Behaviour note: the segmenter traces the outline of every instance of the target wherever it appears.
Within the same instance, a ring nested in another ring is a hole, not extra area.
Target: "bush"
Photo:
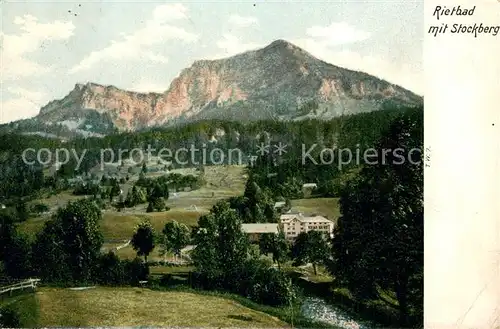
[[[97,279],[100,284],[109,285],[117,285],[124,284],[126,276],[125,267],[122,261],[118,257],[118,256],[111,251],[106,254],[100,257],[98,267],[97,266],[98,272]]]
[[[31,212],[37,214],[41,214],[49,211],[50,209],[48,205],[42,203],[38,203],[31,206]]]
[[[157,198],[152,201],[154,209],[158,212],[165,210],[166,206],[164,198],[160,197],[158,198]]]
[[[149,275],[149,267],[138,258],[132,260],[120,260],[118,256],[114,252],[110,251],[100,257],[97,268],[97,272],[94,279],[100,284],[113,286],[120,285],[138,285],[140,280],[141,281],[147,280]]]
[[[212,290],[223,290],[238,294],[248,298],[257,303],[272,306],[278,306],[287,305],[293,297],[295,293],[290,281],[283,272],[269,266],[260,260],[253,259],[244,263],[241,267],[229,270],[221,277],[208,277],[202,273],[195,272],[190,275],[190,283],[193,288]]]
[[[192,288],[196,289],[209,290],[225,290],[223,289],[230,290],[223,286],[223,279],[219,277],[208,277],[205,273],[197,272],[193,272],[189,274],[189,282]]]
[[[75,187],[75,188],[73,192],[74,195],[96,195],[100,194],[101,190],[99,184],[97,184],[84,182],[79,184]]]
[[[160,279],[159,283],[163,286],[169,286],[171,285],[173,281],[173,277],[172,274],[164,274]]]
[[[141,259],[137,258],[131,261],[129,260],[123,261],[124,264],[124,268],[128,282],[126,283],[133,285],[138,285],[140,281],[144,281],[148,279],[149,273],[149,268],[147,264],[143,263]]]
[[[31,252],[32,246],[31,242],[27,236],[16,232],[14,236],[11,236],[4,250],[5,253],[3,263],[5,274],[12,278],[23,279],[29,277],[32,273],[32,256]]]
[[[292,297],[292,287],[288,278],[280,271],[274,268],[265,268],[258,271],[254,279],[254,283],[248,296],[249,298],[258,303],[274,306],[286,305]]]
[[[17,203],[15,208],[16,210],[16,214],[17,220],[18,222],[22,222],[26,221],[29,217],[29,211],[28,211],[26,203],[23,201],[19,201],[21,202]]]
[[[4,308],[0,308],[0,327],[3,328],[17,328],[21,327],[21,323],[19,314],[15,311],[7,307],[2,307]]]
[[[240,274],[240,288],[237,292],[245,296],[258,303],[273,306],[286,305],[293,296],[293,290],[289,279],[280,271],[275,268],[269,266],[264,262],[260,260],[251,260],[246,262]]]

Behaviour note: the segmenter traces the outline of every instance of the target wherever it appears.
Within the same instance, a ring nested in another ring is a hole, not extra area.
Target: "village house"
[[[280,216],[280,227],[284,234],[287,239],[291,241],[295,240],[298,235],[303,232],[307,232],[315,230],[318,231],[323,232],[330,237],[334,237],[333,236],[334,223],[326,218],[322,216],[317,215],[309,216],[305,216],[301,213],[287,213]]]
[[[272,233],[274,234],[278,234],[279,230],[279,225],[276,223],[249,223],[247,224],[242,224],[242,231],[248,234],[250,241],[255,242],[259,241],[260,238],[262,234]]]
[[[281,231],[283,232],[286,239],[293,242],[299,234],[303,232],[316,231],[322,232],[327,236],[331,238],[333,235],[334,223],[326,218],[318,215],[306,216],[301,213],[287,213],[280,216],[280,223],[256,223],[242,224],[242,231],[248,234],[250,241],[254,242],[258,242],[262,234],[270,233],[277,234]]]

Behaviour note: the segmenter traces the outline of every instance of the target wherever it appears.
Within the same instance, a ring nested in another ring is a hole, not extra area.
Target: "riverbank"
[[[357,320],[339,308],[331,304],[327,303],[324,299],[317,297],[306,297],[302,303],[301,312],[303,316],[310,319],[326,323],[345,329],[372,329],[378,326],[369,322]]]
[[[305,316],[302,312],[302,307],[303,303],[297,303],[291,307],[290,306],[276,307],[269,306],[256,303],[245,297],[227,292],[203,290],[194,289],[182,284],[176,285],[175,284],[171,286],[151,285],[150,289],[161,291],[175,291],[190,292],[202,295],[219,297],[234,301],[246,307],[255,311],[264,313],[277,318],[295,328],[322,329],[345,329],[344,327],[333,325],[330,323]]]
[[[296,272],[296,275],[292,275],[292,279],[295,285],[299,287],[302,291],[304,296],[304,300],[310,300],[313,307],[325,311],[330,310],[330,317],[325,319],[329,323],[333,324],[338,322],[340,327],[347,322],[347,328],[375,328],[379,327],[388,328],[399,328],[398,310],[394,306],[372,301],[359,301],[350,296],[346,289],[335,289],[333,282],[316,282],[310,281]],[[309,311],[313,314],[319,314],[319,311]],[[321,314],[316,318],[321,321]]]

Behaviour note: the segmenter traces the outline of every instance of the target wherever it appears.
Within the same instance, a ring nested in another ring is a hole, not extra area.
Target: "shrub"
[[[190,283],[193,288],[198,288],[210,290],[225,290],[248,298],[257,303],[272,306],[278,306],[287,305],[293,297],[295,293],[290,281],[283,272],[269,266],[260,260],[253,259],[246,262],[240,267],[229,270],[221,277],[208,277],[201,273],[195,272],[190,275]]]
[[[255,283],[252,288],[248,297],[258,303],[274,306],[286,305],[292,297],[292,287],[288,278],[280,271],[274,268],[260,268],[257,272],[254,281]]]
[[[41,214],[49,211],[50,209],[48,205],[41,203],[36,203],[38,204],[33,204],[31,208],[31,212],[37,214]]]
[[[143,281],[148,279],[149,273],[149,269],[148,265],[138,258],[133,259],[132,261],[128,260],[124,261],[124,268],[126,275],[128,279],[128,283],[132,285],[138,285],[139,281]]]
[[[170,286],[173,280],[173,276],[170,274],[164,274],[160,279],[160,285],[165,286]]]
[[[97,281],[102,284],[107,285],[117,285],[124,284],[126,276],[125,267],[123,263],[116,254],[111,251],[106,254],[102,255],[99,260],[98,269]]]
[[[21,323],[19,314],[14,310],[10,308],[6,307],[2,307],[4,308],[0,308],[0,327],[3,328],[17,328],[21,327]]]
[[[166,209],[165,199],[161,197],[160,197],[153,200],[153,206],[156,211],[159,212],[160,212]]]
[[[99,184],[83,182],[83,183],[78,184],[75,188],[73,192],[74,195],[96,195],[100,194],[101,190]]]

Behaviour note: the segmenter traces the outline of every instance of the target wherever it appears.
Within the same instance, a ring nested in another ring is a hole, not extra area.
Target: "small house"
[[[251,223],[247,224],[242,224],[242,231],[248,234],[250,241],[255,242],[259,241],[260,238],[262,234],[267,234],[271,233],[274,234],[278,234],[279,230],[279,225],[276,223]]]

